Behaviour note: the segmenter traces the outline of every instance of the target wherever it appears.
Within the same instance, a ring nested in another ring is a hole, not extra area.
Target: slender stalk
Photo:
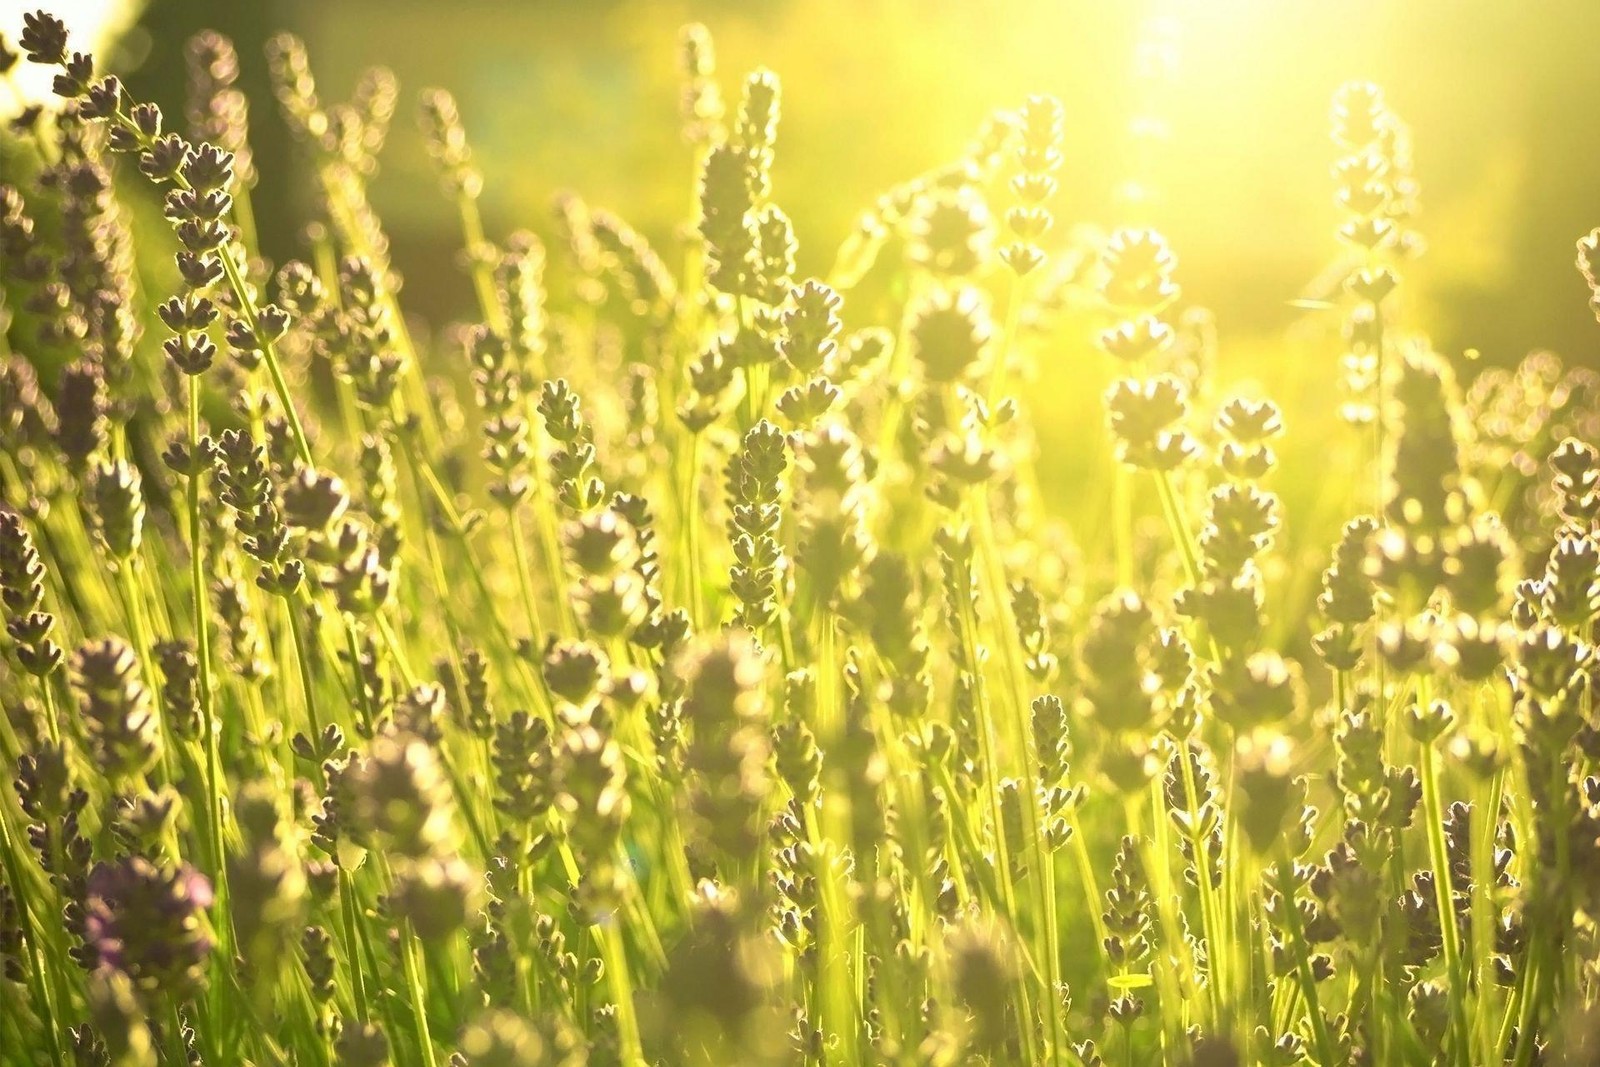
[[[640,1067],[645,1061],[634,1005],[634,996],[626,957],[619,932],[615,925],[601,926],[599,939],[610,985],[620,1041],[622,1062],[627,1067]]]
[[[9,812],[0,806],[0,844],[8,881],[17,901],[18,918],[27,948],[28,964],[28,978],[32,1000],[43,1015],[53,1067],[64,1067],[65,1061],[59,1038],[65,1027],[57,1022],[57,1008],[45,979],[47,968],[36,933],[34,909],[23,873],[17,866],[17,853],[13,845]],[[54,973],[59,972],[60,960],[50,969]],[[68,1007],[63,1003],[59,1006],[64,1010]]]
[[[696,433],[690,436],[682,499],[679,513],[684,532],[684,597],[691,623],[697,631],[702,627],[703,621],[701,610],[701,581],[699,552],[701,519],[699,500],[700,434]]]
[[[1423,794],[1423,816],[1426,822],[1429,852],[1434,871],[1435,898],[1439,914],[1446,972],[1449,977],[1449,998],[1455,1057],[1460,1058],[1467,1056],[1468,1042],[1467,1022],[1464,1011],[1465,996],[1470,980],[1462,965],[1459,933],[1453,897],[1448,849],[1443,827],[1443,811],[1440,796],[1437,756],[1432,744],[1425,743],[1421,745],[1420,766]]]
[[[1310,1017],[1319,1064],[1330,1065],[1340,1062],[1334,1056],[1334,1048],[1321,1007],[1315,977],[1311,967],[1308,949],[1295,897],[1297,889],[1294,879],[1294,859],[1284,850],[1278,862],[1279,888],[1292,945],[1292,952],[1307,1012]]]
[[[312,663],[309,647],[304,634],[304,626],[294,603],[285,600],[285,610],[291,632],[302,696],[312,740],[320,743],[322,726],[316,707],[316,700],[312,676]]]
[[[152,637],[142,604],[142,595],[136,575],[133,558],[115,562],[117,582],[123,604],[123,615],[135,651],[139,657],[141,670],[147,672],[153,669],[154,662]],[[157,716],[160,724],[163,744],[160,764],[162,780],[167,782],[176,781],[170,756],[174,736],[164,714]]]
[[[1034,898],[1030,905],[1036,913],[1035,932],[1041,939],[1040,951],[1044,957],[1045,1005],[1053,1005],[1060,985],[1060,950],[1054,918],[1054,900],[1049,894],[1051,853],[1045,848],[1031,786],[1039,780],[1039,763],[1032,744],[1026,710],[1028,702],[1024,687],[1025,669],[1019,661],[1019,633],[989,512],[982,495],[975,495],[973,505],[978,556],[985,578],[988,596],[998,620],[997,641],[1001,647],[1012,729],[1012,744],[1022,765],[1026,812],[1024,835],[1039,877],[1033,878]],[[1058,1012],[1047,1009],[1051,1056],[1057,1056],[1066,1044]]]
[[[400,948],[408,993],[417,1030],[417,1037],[426,1067],[438,1067],[427,1014],[427,999],[416,957],[417,948],[416,937],[409,920],[402,920],[400,934]]]
[[[850,975],[851,954],[845,935],[853,919],[845,890],[839,883],[837,852],[851,840],[851,799],[841,790],[823,790],[820,834],[816,841],[824,870],[819,879],[821,897],[818,972],[817,981],[822,993],[823,1023],[838,1035],[845,1062],[852,1065],[860,1063],[856,999]],[[832,612],[825,607],[821,610],[817,684],[816,735],[825,752],[838,739],[843,726],[835,645],[835,620]]]
[[[356,936],[356,908],[351,873],[341,866],[338,870],[338,889],[340,900],[340,923],[346,962],[349,971],[358,1021],[365,1022],[370,1018],[361,955]]]
[[[227,916],[228,889],[221,803],[222,787],[216,717],[213,706],[213,686],[204,533],[200,499],[200,476],[197,471],[187,478],[186,489],[190,544],[192,608],[198,666],[198,695],[202,717],[207,797],[207,815],[216,852],[216,872],[221,915]],[[198,376],[190,375],[187,379],[187,414],[190,455],[200,455],[200,389]],[[224,934],[231,935],[228,919],[223,918]],[[231,944],[231,936],[224,936],[224,948]]]
[[[1473,967],[1473,986],[1477,995],[1473,1012],[1476,1046],[1471,1053],[1480,1062],[1488,1062],[1495,1057],[1493,1020],[1496,1015],[1496,982],[1491,970],[1494,951],[1494,905],[1491,893],[1495,878],[1493,852],[1499,824],[1499,797],[1503,787],[1504,769],[1495,773],[1490,784],[1489,800],[1484,803],[1479,826],[1473,827],[1471,869],[1472,885],[1470,918]]]
[[[1206,940],[1209,971],[1206,990],[1211,1019],[1219,1023],[1223,1018],[1221,991],[1225,988],[1219,963],[1225,951],[1220,931],[1221,924],[1211,878],[1210,842],[1199,831],[1199,794],[1187,743],[1180,740],[1178,757],[1188,810],[1189,839],[1201,904],[1202,931]]]

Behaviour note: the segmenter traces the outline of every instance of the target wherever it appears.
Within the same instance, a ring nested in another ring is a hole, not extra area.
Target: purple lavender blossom
[[[167,992],[183,996],[201,984],[204,965],[215,943],[202,920],[202,912],[214,902],[210,880],[189,865],[159,866],[140,855],[98,864],[89,875],[86,940],[99,966],[122,972],[143,992]]]

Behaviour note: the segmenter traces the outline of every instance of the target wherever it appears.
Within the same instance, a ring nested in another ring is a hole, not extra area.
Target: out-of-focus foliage
[[[809,148],[778,159],[775,174],[803,242],[801,263],[813,272],[825,266],[826,249],[882,189],[959,151],[988,110],[1034,91],[1068,100],[1070,136],[1061,177],[1067,217],[1160,227],[1185,253],[1186,283],[1199,301],[1217,310],[1229,339],[1273,338],[1304,313],[1292,306],[1325,265],[1320,242],[1336,216],[1319,191],[1328,174],[1321,126],[1333,88],[1352,77],[1376,80],[1411,122],[1434,133],[1418,150],[1434,255],[1417,272],[1414,289],[1436,314],[1438,341],[1448,349],[1473,346],[1503,364],[1533,346],[1573,352],[1587,340],[1571,273],[1559,269],[1571,236],[1590,225],[1578,204],[1600,178],[1600,158],[1563,119],[1600,93],[1600,76],[1584,44],[1600,37],[1600,9],[1586,0],[1548,0],[1534,14],[1496,0],[1353,0],[1347,3],[1240,0],[1004,0],[993,5],[914,0],[768,0],[759,4],[558,0],[529,4],[346,1],[284,4],[281,21],[302,27],[332,85],[349,85],[362,65],[382,61],[410,85],[450,84],[472,126],[489,183],[485,211],[503,225],[537,225],[553,190],[577,187],[659,239],[676,225],[682,202],[670,183],[636,183],[635,174],[685,174],[689,162],[671,126],[676,70],[659,45],[690,17],[707,23],[732,69],[765,65],[780,73],[796,98],[782,135]],[[438,260],[449,234],[427,207],[433,184],[421,146],[402,129],[376,198],[395,223],[398,258],[411,274]],[[442,310],[461,292],[422,296]]]
[[[1230,3],[1071,19],[1041,4],[995,12],[814,5],[767,11],[772,59],[807,63],[799,92],[770,66],[730,67],[702,22],[659,33],[631,7],[536,11],[573,49],[515,37],[527,14],[450,27],[408,52],[359,7],[305,19],[350,54],[382,46],[427,73],[469,53],[534,80],[467,100],[366,64],[343,84],[293,32],[242,53],[225,34],[150,35],[150,69],[182,56],[183,100],[163,110],[43,11],[1,29],[0,72],[45,71],[61,108],[11,125],[0,202],[0,1055],[4,1067],[190,1067],[227,1063],[361,1067],[1204,1065],[1594,1063],[1600,1001],[1600,656],[1600,371],[1538,350],[1500,367],[1437,341],[1452,230],[1430,222],[1429,122],[1371,80],[1341,78],[1316,108],[1304,212],[1241,199],[1273,174],[1244,174],[1228,146],[1274,139],[1229,128],[1186,156],[1177,128],[1206,128],[1206,86],[1233,84],[1224,45],[1278,24]],[[1132,55],[1132,68],[1042,72],[1068,92],[983,101],[1071,29],[1084,56]],[[1578,316],[1600,316],[1600,227],[1558,255]],[[1299,294],[1281,318],[1228,298],[1256,287]],[[883,45],[852,94],[841,88],[864,39]],[[811,113],[806,88],[829,57],[842,64]],[[974,72],[984,50],[1018,56],[1020,70]],[[1277,44],[1253,68],[1272,73],[1295,49]],[[753,53],[748,14],[721,27]]]

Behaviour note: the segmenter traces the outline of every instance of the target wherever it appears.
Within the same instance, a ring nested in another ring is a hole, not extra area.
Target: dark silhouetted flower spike
[[[25,446],[46,450],[56,431],[57,424],[54,406],[45,395],[36,370],[31,363],[23,360],[10,360],[0,365],[0,440],[17,453]],[[3,218],[0,218],[0,254],[2,254],[5,237]],[[3,200],[3,187],[0,187],[0,200]]]
[[[1171,748],[1162,781],[1170,819],[1179,834],[1180,850],[1189,867],[1183,874],[1188,885],[1198,886],[1202,872],[1210,878],[1212,886],[1219,886],[1222,880],[1223,816],[1212,751],[1202,742],[1193,737]]]
[[[1198,453],[1198,445],[1190,434],[1178,424],[1189,412],[1185,387],[1175,378],[1164,375],[1144,380],[1122,379],[1113,386],[1107,397],[1108,421],[1116,440],[1119,460],[1133,467],[1158,471],[1173,471]]]
[[[1062,701],[1052,694],[1035,698],[1031,706],[1032,727],[1042,783],[1048,786],[1059,784],[1066,777],[1069,746],[1066,712]]]
[[[782,314],[783,333],[779,342],[779,349],[784,359],[800,375],[807,376],[831,371],[841,325],[837,313],[843,301],[825,284],[812,279],[788,295],[791,307]]]
[[[174,639],[158,643],[152,650],[157,660],[162,678],[160,693],[164,721],[174,734],[187,740],[196,740],[200,737],[203,724],[199,685],[199,665],[191,642],[186,639]]]
[[[427,945],[439,945],[465,926],[481,893],[482,873],[474,871],[461,857],[429,858],[404,864],[397,873],[395,886],[390,899],[395,912],[409,922],[419,938]]]
[[[976,1051],[997,1052],[1006,1046],[1007,1034],[1013,1033],[1016,1022],[1008,1012],[1008,989],[1016,981],[1017,967],[1013,947],[997,928],[970,921],[955,928],[946,939],[952,990],[956,998],[972,1018],[971,1044]]]
[[[1317,601],[1326,618],[1335,623],[1355,625],[1371,619],[1374,613],[1372,582],[1366,576],[1364,568],[1368,539],[1377,531],[1378,525],[1372,518],[1363,516],[1352,520],[1345,525],[1341,538],[1334,550],[1333,562],[1323,576],[1323,591]]]
[[[13,510],[0,510],[0,594],[9,616],[23,616],[38,610],[43,604],[47,573],[41,557],[21,515]]]
[[[992,329],[987,307],[978,291],[968,286],[952,290],[937,289],[931,292],[914,312],[910,336],[913,354],[921,367],[926,380],[936,385],[946,385],[968,379],[977,371],[991,337]]]
[[[790,1019],[780,1000],[781,962],[772,951],[772,942],[757,934],[738,895],[715,892],[708,884],[696,895],[688,933],[670,952],[659,998],[652,1004],[661,1032],[661,1047],[672,1054],[665,1062],[687,1064],[701,1060],[758,1064],[783,1061],[786,1022]]]
[[[340,1067],[389,1067],[392,1062],[390,1054],[390,1042],[381,1029],[371,1022],[357,1022],[343,1026],[335,1043],[335,1053]]]
[[[1113,883],[1106,893],[1106,907],[1103,916],[1107,931],[1105,947],[1109,961],[1121,974],[1139,966],[1150,956],[1154,929],[1151,897],[1146,884],[1146,876],[1138,854],[1139,839],[1124,835],[1119,846],[1112,875]]]
[[[1298,822],[1304,803],[1304,784],[1302,779],[1292,776],[1294,747],[1287,737],[1277,734],[1255,734],[1241,737],[1235,747],[1235,767],[1239,824],[1252,848],[1258,855],[1272,856],[1277,853],[1289,826]]]
[[[1012,613],[1017,625],[1017,637],[1024,654],[1024,666],[1035,681],[1042,682],[1049,680],[1059,666],[1059,659],[1053,650],[1047,606],[1032,583],[1024,579],[1011,583],[1010,593]]]
[[[755,213],[753,220],[755,243],[753,266],[754,275],[752,295],[767,306],[781,305],[792,288],[796,269],[795,258],[798,246],[789,217],[776,205],[766,204]],[[767,308],[755,308],[751,314],[764,344],[768,344],[772,330],[772,314]]]
[[[1600,610],[1600,546],[1591,535],[1578,536],[1564,534],[1558,537],[1547,558],[1543,583],[1543,607],[1549,618],[1560,625],[1577,628],[1585,627]]]
[[[546,250],[536,236],[526,231],[518,231],[508,237],[494,270],[497,294],[506,311],[512,343],[530,368],[538,368],[546,355],[549,324],[546,303],[548,296],[545,283]]]
[[[385,733],[375,738],[366,754],[355,754],[339,779],[337,793],[343,824],[360,841],[383,845],[403,856],[417,858],[438,854],[452,843],[453,800],[445,776],[431,747],[416,737]]]
[[[280,808],[276,790],[263,779],[246,783],[239,793],[233,809],[245,844],[243,850],[229,859],[230,914],[241,944],[259,959],[284,951],[290,939],[299,929],[308,888],[306,874],[291,828]]]
[[[188,116],[191,137],[198,142],[215,144],[234,156],[234,172],[243,187],[254,186],[256,176],[248,139],[249,100],[236,84],[239,72],[239,60],[231,39],[210,30],[204,30],[189,39],[184,49],[188,70]]]
[[[1414,350],[1405,358],[1394,394],[1401,412],[1401,423],[1389,472],[1387,511],[1390,520],[1436,537],[1446,526],[1462,521],[1465,504],[1458,443],[1460,402],[1449,368],[1437,356]]]
[[[221,501],[234,510],[243,550],[261,564],[261,576],[257,582],[265,589],[286,597],[297,588],[303,574],[303,566],[298,560],[286,559],[290,533],[280,514],[278,499],[267,464],[267,450],[240,430],[228,429],[218,438],[216,471]]]
[[[683,137],[692,145],[701,146],[719,140],[722,134],[723,100],[716,79],[715,49],[710,31],[701,23],[689,23],[679,31],[679,65],[683,82],[680,94],[680,107],[683,120]]]
[[[752,293],[758,235],[750,216],[755,204],[748,167],[741,151],[728,143],[714,146],[706,157],[701,177],[700,194],[700,232],[706,243],[710,261],[708,279],[718,290],[733,295]]]
[[[773,742],[778,773],[788,785],[797,802],[804,808],[813,807],[821,793],[822,757],[814,735],[802,718],[791,718],[781,723],[775,728]]]
[[[527,711],[517,710],[495,727],[492,756],[496,784],[495,807],[516,823],[529,826],[544,818],[553,803],[553,752],[550,741],[551,731],[546,720],[532,717]]]
[[[68,34],[65,24],[60,19],[41,10],[23,15],[23,28],[18,43],[28,61],[36,64],[52,66],[63,64],[66,60],[66,50]]]
[[[971,275],[980,269],[988,259],[994,229],[987,205],[972,187],[963,187],[953,190],[934,190],[916,199],[908,226],[908,258],[912,262],[936,275],[947,277]]]
[[[1600,275],[1600,226],[1577,241],[1577,266],[1591,292],[1590,308],[1600,320],[1600,280],[1596,280]]]
[[[1582,530],[1593,526],[1600,513],[1600,453],[1592,445],[1569,436],[1561,442],[1550,455],[1548,463],[1554,473],[1553,486],[1559,498],[1561,514],[1567,521]]]
[[[559,446],[549,457],[550,475],[555,485],[556,495],[565,507],[576,513],[587,512],[599,506],[605,498],[605,484],[598,475],[594,446],[582,411],[579,397],[565,379],[544,382],[538,401],[538,410],[544,421],[546,431]]]
[[[106,445],[108,433],[107,419],[108,403],[104,373],[98,365],[82,359],[62,368],[55,405],[58,419],[57,443],[65,457],[70,470],[80,477],[85,473],[91,460],[99,455]]]
[[[1018,276],[1028,275],[1044,263],[1045,253],[1039,244],[1053,225],[1053,215],[1045,205],[1056,192],[1057,184],[1055,175],[1062,165],[1063,114],[1060,102],[1051,96],[1031,96],[1018,114],[1019,133],[1017,153],[1018,171],[1011,180],[1010,187],[1017,203],[1006,212],[1006,224],[1016,240],[1001,251],[1001,257]]]
[[[799,567],[809,575],[821,603],[829,603],[842,585],[871,554],[873,546],[865,521],[869,494],[860,442],[843,424],[831,422],[805,435],[796,454],[801,489],[796,512],[801,531],[797,559]]]
[[[1279,501],[1276,495],[1247,484],[1232,483],[1221,486],[1210,493],[1206,525],[1200,534],[1200,546],[1208,570],[1227,575],[1238,575],[1245,566],[1270,547],[1279,523]]]
[[[180,1000],[201,985],[214,942],[203,924],[205,910],[213,904],[210,881],[188,866],[162,867],[138,855],[97,865],[89,877],[86,941],[102,968],[124,974],[141,995],[169,995]]]
[[[634,309],[656,316],[664,315],[674,300],[675,282],[662,260],[645,238],[615,215],[596,209],[591,215],[591,231],[601,254],[600,262],[603,270],[614,279],[622,296]]]
[[[13,641],[18,661],[28,673],[42,677],[54,672],[63,660],[64,652],[52,637],[56,620],[54,615],[42,610],[46,570],[35,544],[20,515],[10,510],[0,510],[0,598],[4,601],[6,631]]]
[[[775,142],[780,111],[780,85],[777,75],[764,68],[753,71],[746,78],[733,138],[747,155],[748,163],[757,175],[753,186],[761,197],[765,197],[766,170],[770,165],[771,155]]]
[[[272,674],[272,666],[264,657],[264,646],[259,627],[251,615],[245,599],[245,591],[233,577],[223,577],[212,585],[212,597],[218,613],[220,627],[225,641],[231,668],[247,681],[258,681]]]
[[[472,164],[472,155],[454,96],[443,89],[428,89],[421,95],[420,118],[425,145],[439,172],[447,195],[474,200],[481,194],[483,177]],[[478,251],[469,249],[469,255]]]
[[[745,435],[741,451],[735,456],[730,476],[730,509],[729,532],[735,560],[730,573],[730,590],[740,604],[734,621],[759,633],[773,620],[778,609],[778,583],[786,563],[778,539],[784,474],[788,465],[787,443],[783,434],[764,419]]]
[[[531,439],[522,396],[522,373],[507,342],[482,326],[468,332],[467,352],[473,366],[472,377],[479,405],[484,415],[482,430],[485,442],[481,456],[498,479],[490,488],[491,495],[503,506],[512,507],[523,502],[532,494],[531,475]]]
[[[1508,600],[1520,559],[1511,536],[1498,514],[1488,513],[1475,516],[1470,523],[1457,529],[1447,540],[1447,554],[1443,563],[1444,583],[1456,608],[1465,613],[1482,616],[1497,614]]]
[[[162,742],[150,695],[140,676],[139,665],[131,648],[118,638],[110,637],[82,645],[72,657],[73,684],[79,695],[85,725],[98,767],[113,780],[136,777],[152,767],[161,756]]]
[[[14,895],[8,887],[0,886],[0,974],[8,981],[21,985],[27,982],[26,961],[30,952],[21,920],[21,914]]]
[[[1077,656],[1082,672],[1082,696],[1086,711],[1108,731],[1145,733],[1155,728],[1162,709],[1161,698],[1150,650],[1158,636],[1151,611],[1131,590],[1109,595],[1097,605],[1081,642]]]
[[[1228,659],[1215,674],[1212,706],[1218,720],[1238,730],[1244,731],[1281,722],[1294,714],[1303,701],[1303,682],[1298,664],[1272,651],[1261,651],[1247,656]]]
[[[932,696],[931,658],[929,642],[920,611],[922,594],[911,565],[903,555],[879,551],[862,570],[861,596],[851,608],[851,617],[864,624],[873,646],[891,669],[886,697],[891,710],[898,715],[917,719],[926,708]]]
[[[571,573],[577,576],[570,595],[577,617],[586,630],[603,639],[626,636],[643,623],[649,610],[646,582],[639,572],[640,551],[635,530],[619,512],[608,508],[586,514],[564,525],[562,534]]]
[[[568,835],[581,866],[583,881],[581,891],[586,908],[593,914],[602,915],[614,909],[621,894],[622,874],[617,865],[616,848],[631,810],[631,800],[625,788],[625,770],[622,751],[616,740],[603,734],[592,723],[567,727],[557,742],[555,754],[555,804],[565,820]]]
[[[1102,254],[1102,266],[1105,272],[1103,296],[1112,307],[1138,313],[1157,314],[1178,299],[1179,291],[1172,276],[1176,268],[1176,258],[1161,235],[1149,230],[1123,230],[1112,234]]]
[[[138,552],[142,536],[145,508],[141,476],[136,468],[121,459],[108,463],[99,463],[91,473],[89,489],[96,530],[104,546],[113,558],[124,562]]]
[[[1238,397],[1225,404],[1217,418],[1217,427],[1226,439],[1217,458],[1222,469],[1231,479],[1251,481],[1260,480],[1276,465],[1276,456],[1267,442],[1283,433],[1283,426],[1277,406],[1270,401],[1252,402]]]
[[[745,870],[759,849],[763,822],[763,805],[770,786],[765,769],[770,756],[767,708],[763,686],[765,670],[752,639],[745,632],[731,629],[683,652],[678,671],[687,680],[682,714],[690,733],[684,761],[695,777],[688,803],[704,840],[718,858],[725,879]]]

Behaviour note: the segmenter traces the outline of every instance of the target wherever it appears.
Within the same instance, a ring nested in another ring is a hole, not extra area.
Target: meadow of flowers
[[[249,124],[266,110],[235,86],[242,58],[216,33],[189,41],[190,105],[180,117],[133,98],[42,11],[0,43],[0,64],[53,67],[60,106],[12,124],[27,161],[0,184],[0,593],[7,636],[0,673],[0,1064],[507,1067],[594,1064],[1588,1064],[1600,1061],[1600,722],[1592,690],[1600,580],[1600,374],[1542,353],[1489,370],[1433,352],[1404,300],[1404,266],[1422,252],[1408,130],[1370,83],[1340,88],[1332,107],[1338,279],[1325,311],[1343,321],[1319,366],[1324,415],[1297,453],[1280,406],[1221,373],[1209,317],[1183,302],[1175,253],[1157,232],[1070,227],[1054,192],[1070,131],[1047,96],[994,115],[964,157],[885,192],[839,249],[827,278],[797,277],[795,236],[771,179],[782,93],[770,70],[721,81],[704,27],[682,31],[682,130],[695,162],[679,240],[656,247],[616,214],[565,195],[539,237],[486,232],[469,134],[448,92],[406,103],[392,75],[374,69],[345,103],[322,98],[299,40],[275,37],[264,60],[314,186],[302,261],[266,263],[257,246]],[[416,333],[367,189],[392,122],[419,115],[478,306],[467,322]],[[1056,416],[1038,375],[1059,323],[1088,324],[1105,418],[1073,432],[1112,443],[1116,460],[1047,508],[1052,463],[1034,429]],[[1349,469],[1315,566],[1283,549],[1284,530]],[[1600,232],[1578,242],[1578,266],[1600,299]]]

